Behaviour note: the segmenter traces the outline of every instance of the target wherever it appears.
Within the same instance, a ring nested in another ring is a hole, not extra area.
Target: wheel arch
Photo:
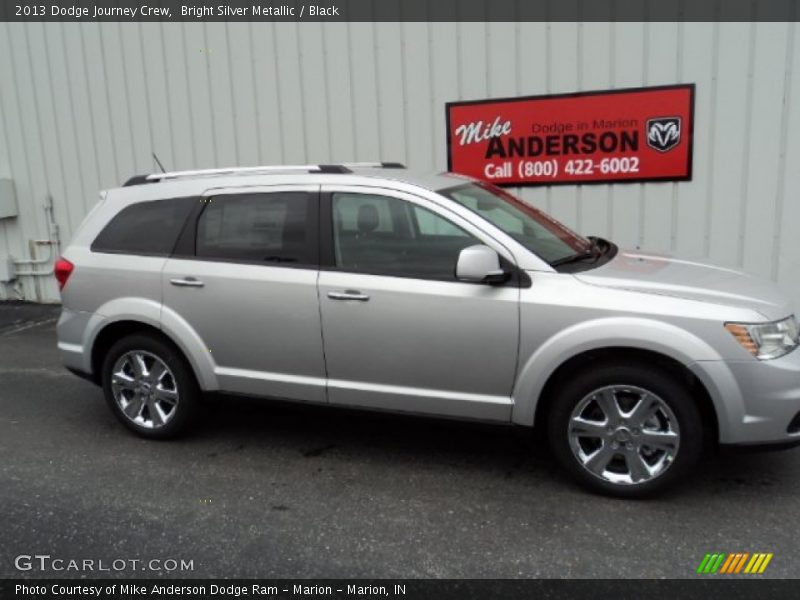
[[[646,318],[610,317],[580,323],[561,331],[547,340],[525,358],[523,357],[513,394],[514,406],[511,420],[518,425],[536,426],[547,409],[554,387],[565,374],[599,359],[617,359],[625,361],[654,362],[689,383],[702,410],[704,420],[712,425],[715,431],[713,439],[718,439],[720,407],[706,385],[689,367],[699,361],[721,359],[712,347],[692,333],[672,324]]]
[[[570,376],[595,364],[611,363],[638,364],[656,367],[679,380],[688,387],[701,414],[703,426],[707,428],[708,440],[719,440],[719,424],[716,410],[711,395],[705,385],[691,369],[672,357],[662,353],[637,347],[611,346],[584,351],[569,358],[556,368],[547,379],[543,386],[536,405],[533,426],[541,433],[546,426],[549,411],[554,404],[557,389]]]
[[[139,310],[131,310],[128,301],[125,311],[116,311],[115,317],[101,316],[99,312],[94,315],[95,322],[87,329],[87,339],[83,346],[90,349],[85,366],[93,381],[100,383],[103,358],[114,342],[122,337],[136,333],[145,332],[156,336],[175,347],[188,362],[201,389],[208,391],[217,390],[218,386],[213,360],[206,346],[194,330],[183,320],[173,313],[164,314],[168,319],[162,319],[161,305],[154,307],[150,301],[138,306]]]
[[[107,322],[97,333],[91,347],[91,372],[92,380],[99,386],[102,382],[102,366],[106,355],[112,346],[119,340],[130,335],[142,333],[153,335],[169,343],[177,348],[176,344],[158,328],[146,322],[128,319]]]

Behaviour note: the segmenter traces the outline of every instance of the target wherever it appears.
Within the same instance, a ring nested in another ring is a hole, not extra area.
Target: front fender
[[[667,356],[687,366],[700,360],[720,360],[720,356],[710,345],[695,335],[677,326],[645,318],[631,317],[610,317],[583,322],[564,329],[549,338],[527,357],[521,357],[521,368],[512,394],[514,403],[511,420],[516,424],[533,426],[537,406],[544,386],[556,369],[571,358],[588,351],[606,348],[629,348],[647,350]]]

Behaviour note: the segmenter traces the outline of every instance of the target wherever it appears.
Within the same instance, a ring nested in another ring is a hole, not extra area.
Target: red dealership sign
[[[482,179],[500,185],[526,185],[683,180],[691,180],[694,84],[478,101],[453,102],[446,105],[448,145],[448,170]]]

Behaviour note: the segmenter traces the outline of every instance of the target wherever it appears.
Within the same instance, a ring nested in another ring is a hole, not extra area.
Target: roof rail
[[[266,172],[295,171],[320,171],[320,165],[310,165],[273,165],[250,167],[237,167],[176,171],[161,173],[155,173],[147,175],[146,179],[152,182],[178,178],[207,176],[231,174],[252,174]]]
[[[231,175],[294,171],[299,171],[323,173],[352,173],[351,168],[406,168],[403,164],[396,162],[349,162],[351,163],[294,165],[270,165],[250,167],[235,167],[178,171],[132,176],[123,186],[129,186],[175,179],[219,175]]]

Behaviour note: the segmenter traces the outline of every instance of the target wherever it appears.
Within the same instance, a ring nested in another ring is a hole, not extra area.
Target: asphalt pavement
[[[232,398],[212,401],[193,434],[176,441],[156,442],[139,439],[118,424],[104,403],[100,389],[61,368],[54,341],[57,308],[15,304],[0,307],[0,577],[94,576],[92,571],[17,570],[19,556],[47,555],[51,558],[127,566],[102,576],[278,577],[485,578],[580,577],[691,577],[707,552],[771,552],[775,555],[762,577],[799,577],[800,450],[709,457],[692,480],[670,495],[646,501],[622,501],[591,495],[576,487],[558,471],[547,452],[530,443],[528,431]],[[192,571],[157,569],[168,559],[191,561]],[[155,559],[163,562],[142,573],[140,565]]]

